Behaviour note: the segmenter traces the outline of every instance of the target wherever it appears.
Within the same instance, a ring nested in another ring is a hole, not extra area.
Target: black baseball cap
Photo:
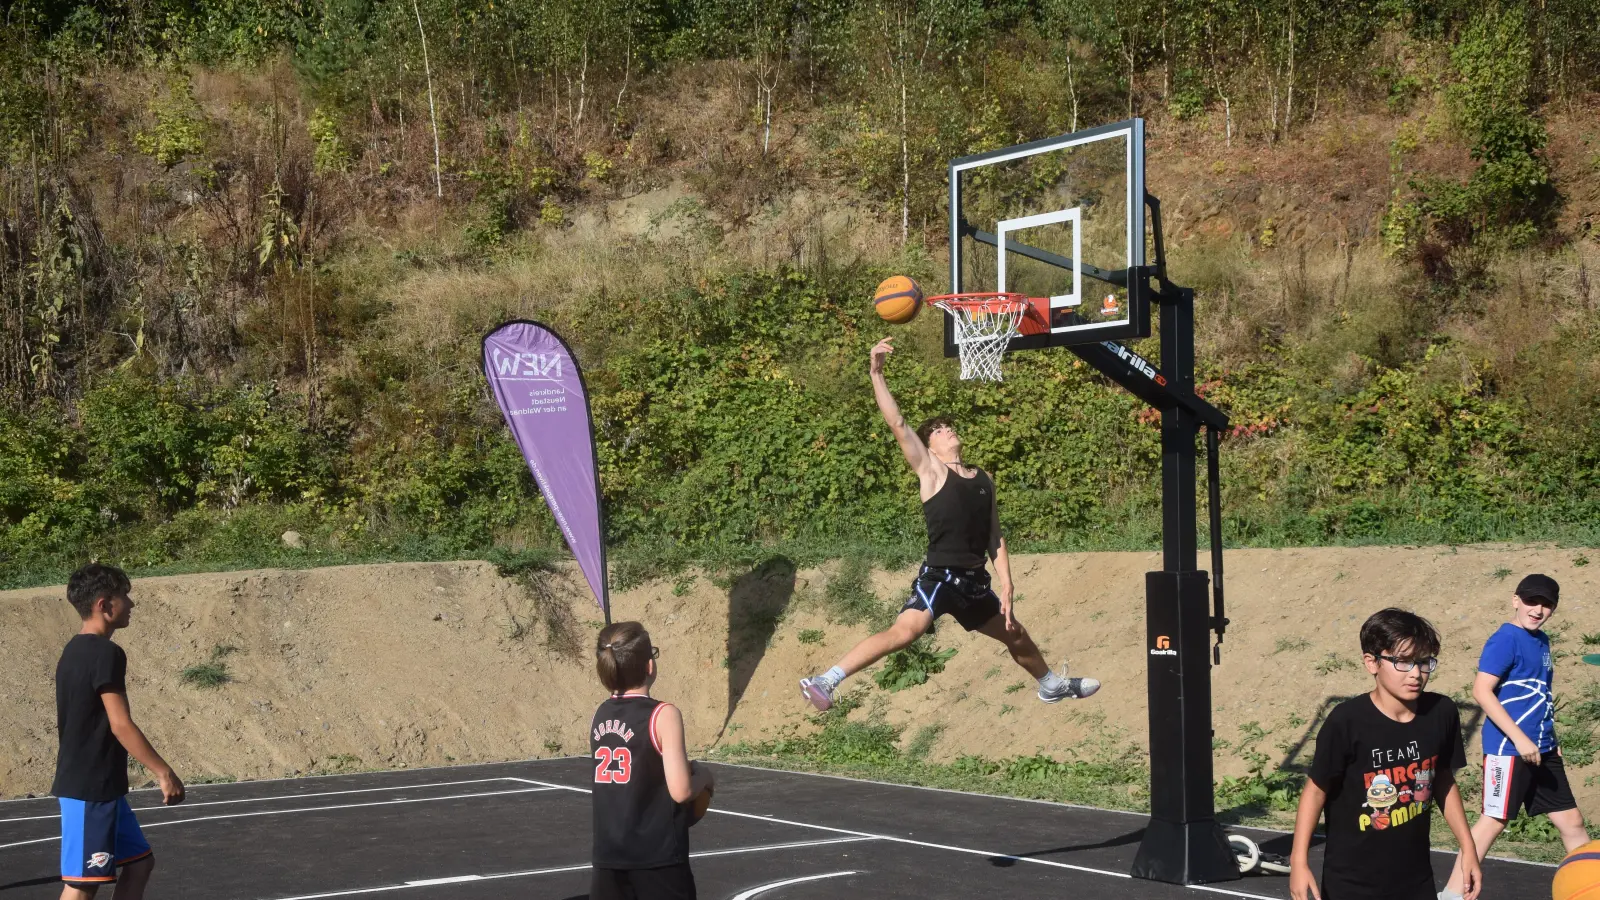
[[[1531,574],[1524,577],[1517,586],[1515,593],[1524,603],[1534,603],[1538,601],[1545,601],[1539,605],[1554,607],[1559,603],[1559,585],[1555,580],[1544,574]]]

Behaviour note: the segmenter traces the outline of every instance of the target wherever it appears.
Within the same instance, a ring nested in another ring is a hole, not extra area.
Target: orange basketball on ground
[[[886,321],[895,324],[903,324],[912,320],[923,304],[923,294],[919,285],[912,278],[896,275],[884,280],[877,288],[874,299],[875,308],[879,316]]]
[[[1600,839],[1581,846],[1567,855],[1557,868],[1552,887],[1552,900],[1600,900]]]

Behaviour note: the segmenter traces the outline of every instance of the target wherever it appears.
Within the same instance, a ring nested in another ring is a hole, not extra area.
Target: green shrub
[[[349,168],[351,161],[351,152],[341,137],[336,119],[326,110],[318,108],[313,113],[307,125],[309,134],[313,143],[313,163],[315,171],[322,173],[344,171]]]
[[[164,167],[171,168],[192,157],[205,153],[209,126],[193,95],[192,86],[184,79],[171,79],[164,91],[157,94],[150,104],[149,113],[154,122],[150,129],[137,132],[134,136],[134,144],[142,152],[152,157]]]
[[[947,662],[959,651],[955,647],[935,652],[930,636],[924,635],[909,645],[888,655],[874,676],[875,684],[892,693],[926,683],[930,676],[942,672]]]

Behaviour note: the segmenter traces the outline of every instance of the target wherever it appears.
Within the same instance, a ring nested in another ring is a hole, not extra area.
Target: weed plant
[[[233,681],[225,659],[239,650],[236,646],[219,644],[213,647],[208,660],[184,668],[179,675],[180,682],[202,689],[214,689]]]
[[[888,655],[873,676],[874,682],[881,688],[892,693],[926,683],[930,676],[944,671],[946,663],[958,652],[957,648],[934,650],[931,635],[924,635],[909,645]]]

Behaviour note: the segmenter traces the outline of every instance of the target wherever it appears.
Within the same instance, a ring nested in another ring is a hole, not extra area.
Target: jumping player
[[[612,695],[596,710],[591,729],[591,753],[596,763],[592,795],[593,817],[593,849],[590,900],[693,900],[697,895],[689,860],[690,801],[714,781],[709,770],[688,761],[682,715],[675,706],[649,697],[649,690],[656,677],[658,651],[639,622],[621,622],[605,627],[597,637],[597,673]]]
[[[937,416],[913,432],[908,426],[884,378],[885,359],[893,352],[892,338],[885,338],[872,349],[870,371],[875,399],[909,466],[917,474],[928,537],[927,555],[908,598],[892,627],[862,640],[826,673],[800,680],[801,692],[819,710],[829,709],[836,687],[846,678],[924,635],[937,617],[948,613],[968,631],[977,631],[1004,644],[1015,661],[1039,682],[1038,697],[1046,703],[1091,696],[1101,685],[1093,678],[1065,678],[1051,671],[1036,644],[1012,612],[1013,587],[1006,544],[999,523],[995,487],[988,473],[962,462],[961,441],[949,419]],[[992,590],[984,557],[993,559],[1000,593]]]
[[[182,803],[185,785],[151,745],[130,715],[125,682],[127,660],[124,651],[110,639],[114,632],[129,625],[132,608],[130,579],[116,567],[91,563],[69,577],[68,599],[83,620],[80,632],[67,643],[55,670],[59,751],[52,792],[59,800],[62,834],[61,854],[62,900],[91,900],[101,884],[116,882],[115,900],[141,900],[153,870],[153,854],[128,803],[127,761],[130,754],[156,777],[165,804]]]

